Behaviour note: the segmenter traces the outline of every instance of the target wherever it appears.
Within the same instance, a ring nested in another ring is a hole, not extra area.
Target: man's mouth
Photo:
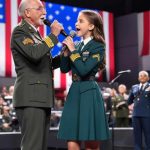
[[[39,18],[43,21],[45,18],[46,17],[43,17]]]

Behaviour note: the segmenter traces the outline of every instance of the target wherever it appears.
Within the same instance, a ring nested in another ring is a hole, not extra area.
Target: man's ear
[[[92,24],[90,24],[89,27],[89,31],[92,31],[93,30],[95,26]]]
[[[27,8],[24,12],[24,14],[28,19],[30,16],[30,11],[28,11]]]

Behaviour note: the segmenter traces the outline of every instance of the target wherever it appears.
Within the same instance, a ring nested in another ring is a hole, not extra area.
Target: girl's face
[[[78,32],[76,32],[79,37],[83,37],[83,39],[85,39],[91,36],[92,34],[92,30],[94,29],[94,25],[89,22],[86,17],[83,13],[79,13],[77,21],[75,25],[76,27],[76,31]]]

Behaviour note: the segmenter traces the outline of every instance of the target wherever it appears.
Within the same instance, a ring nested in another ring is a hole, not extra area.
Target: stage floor
[[[110,131],[112,135],[111,139],[106,141],[103,141],[101,146],[101,150],[133,150],[134,147],[133,142],[133,128],[110,128]],[[20,150],[19,148],[21,135],[20,132],[9,132],[4,133],[0,132],[0,150]],[[49,131],[48,144],[48,150],[67,150],[67,148],[66,141],[60,140],[57,139],[57,129],[51,129],[50,133]]]

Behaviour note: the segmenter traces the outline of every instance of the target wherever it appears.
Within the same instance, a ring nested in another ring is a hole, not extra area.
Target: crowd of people
[[[150,112],[150,106],[149,102],[150,92],[149,76],[147,72],[140,72],[138,78],[140,83],[132,87],[129,96],[126,86],[121,84],[116,88],[101,87],[100,89],[96,81],[96,76],[97,72],[105,70],[106,62],[106,53],[105,48],[106,46],[104,34],[102,17],[96,11],[88,10],[83,10],[79,12],[76,23],[75,24],[77,36],[82,38],[79,43],[75,44],[72,37],[67,35],[62,24],[55,20],[50,25],[51,31],[48,35],[42,38],[38,30],[38,28],[43,24],[47,12],[43,4],[40,0],[21,0],[18,10],[21,20],[21,21],[14,29],[11,36],[11,49],[16,71],[17,77],[14,85],[9,87],[3,86],[0,95],[0,131],[5,132],[14,132],[21,131],[21,150],[46,150],[47,148],[48,135],[50,126],[53,127],[59,127],[57,138],[67,141],[67,146],[69,150],[80,150],[82,141],[86,150],[100,150],[102,140],[107,140],[111,138],[108,126],[123,127],[130,127],[130,115],[133,115],[133,124],[136,148],[138,150],[141,146],[141,141],[142,129],[144,131],[146,147],[150,149],[150,130],[149,128],[150,120],[149,116]],[[66,73],[70,71],[72,72],[72,83],[66,97],[62,100],[55,100],[55,106],[54,103],[54,97],[53,74],[53,69],[60,68],[61,72]],[[54,46],[58,43],[59,38],[58,37],[60,33],[66,36],[66,37],[62,43],[65,45],[63,51],[57,56],[53,58],[50,52]],[[65,102],[64,108],[63,106],[63,102]],[[141,132],[137,132],[137,130],[141,130]],[[39,138],[39,132],[41,136]]]
[[[134,134],[135,148],[138,149],[142,147],[142,133],[144,133],[146,147],[149,147],[149,132],[150,134],[149,127],[149,93],[150,89],[149,76],[147,72],[145,71],[140,71],[138,76],[139,84],[134,85],[130,88],[132,89],[127,89],[126,85],[122,84],[118,85],[117,88],[103,87],[101,87],[102,94],[104,102],[105,110],[107,115],[108,121],[110,127],[133,127]],[[12,99],[14,91],[14,87],[13,85],[9,87],[4,86],[1,88],[0,95],[0,132],[16,132],[20,131],[19,123],[16,114],[15,110],[12,103]],[[51,121],[50,126],[58,129],[59,127],[62,113],[66,99],[66,94],[65,93],[63,98],[64,99],[56,99],[58,98],[55,94],[55,100],[51,115],[49,116]]]
[[[1,89],[0,96],[0,132],[12,132],[19,131],[19,126],[18,121],[16,115],[16,113],[13,107],[12,100],[14,88],[14,86],[13,85],[8,88],[5,86],[4,85]]]
[[[129,95],[129,89],[128,91],[126,85],[122,84],[120,84],[117,89],[113,88],[104,88],[103,93],[102,91],[103,95],[104,98],[106,111],[108,115],[108,121],[111,127],[113,125],[115,127],[130,127],[131,125],[131,120],[132,112],[133,111],[129,110],[127,102]]]
[[[19,124],[16,114],[15,109],[14,110],[12,100],[13,96],[14,86],[12,85],[10,86],[3,86],[1,87],[0,96],[0,132],[16,132],[20,131]],[[53,110],[50,116],[51,122],[51,127],[58,127],[61,115],[61,111],[63,110],[64,100],[60,99],[55,99],[54,106]]]
[[[102,94],[104,99],[106,112],[108,117],[109,124],[111,127],[112,123],[115,127],[130,127],[131,125],[131,120],[132,110],[131,112],[128,108],[127,102],[128,96],[128,91],[125,85],[124,84],[120,84],[117,89],[105,87],[102,88]],[[15,132],[20,131],[18,121],[16,115],[16,113],[13,107],[12,100],[14,86],[12,85],[8,87],[6,86],[1,87],[0,96],[0,132]],[[51,120],[51,127],[58,127],[61,115],[61,113],[60,113],[63,109],[64,104],[65,100],[65,96],[63,99],[58,99],[57,96],[55,97],[54,108],[52,109]]]

